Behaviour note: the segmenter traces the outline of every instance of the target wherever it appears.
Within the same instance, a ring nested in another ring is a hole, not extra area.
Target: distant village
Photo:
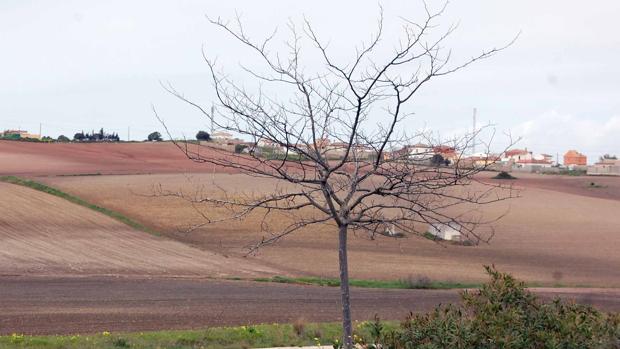
[[[419,143],[404,146],[399,149],[391,149],[383,153],[384,159],[405,160],[427,165],[442,166],[482,167],[500,171],[563,174],[611,175],[620,177],[620,161],[616,155],[605,154],[600,156],[597,161],[589,166],[587,156],[574,149],[566,151],[561,158],[545,153],[537,153],[527,148],[521,149],[511,149],[501,153],[476,153],[472,151],[468,154],[451,146]],[[214,132],[210,134],[201,130],[197,135],[197,142],[208,142],[212,145],[231,152],[242,153],[252,152],[259,155],[274,156],[285,153],[285,147],[264,138],[253,143],[240,139],[227,132]],[[57,142],[116,142],[121,141],[117,133],[108,134],[102,129],[98,132],[85,133],[81,132],[76,133],[72,140],[64,136],[59,136],[57,140],[22,130],[6,130],[0,133],[0,139]],[[348,143],[336,142],[327,139],[322,139],[317,142],[317,146],[328,159],[339,159],[345,155]],[[371,158],[376,157],[376,151],[367,145],[353,145],[351,152],[362,158]],[[159,132],[152,132],[145,141],[163,141]]]
[[[566,151],[560,159],[550,154],[542,153],[536,153],[526,148],[522,149],[511,149],[499,154],[488,153],[490,154],[480,153],[464,154],[453,147],[444,145],[432,145],[419,143],[414,145],[408,145],[396,150],[387,151],[383,156],[387,159],[405,159],[428,165],[451,166],[457,163],[462,166],[488,167],[493,170],[521,172],[560,174],[568,172],[572,174],[605,175],[613,175],[620,176],[620,160],[614,155],[604,154],[592,165],[588,165],[587,156],[574,149]],[[240,145],[245,153],[252,149],[253,144],[237,138],[233,138],[232,134],[225,132],[214,132],[211,141],[226,146],[236,146],[235,150],[239,153]],[[328,158],[338,159],[344,156],[348,143],[332,142],[328,139],[322,139],[316,144]],[[285,153],[285,148],[269,140],[259,140],[256,144],[259,150],[269,149],[270,153]],[[353,151],[359,156],[368,158],[374,156],[375,150],[365,145],[353,145]]]

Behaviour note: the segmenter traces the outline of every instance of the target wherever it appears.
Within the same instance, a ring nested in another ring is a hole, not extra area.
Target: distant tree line
[[[618,157],[616,155],[604,154],[603,156],[599,157],[600,162],[601,161],[610,160],[618,160]]]
[[[24,138],[17,134],[4,135],[4,134],[0,132],[0,139],[7,140],[14,140],[36,142],[60,142],[64,143],[73,142],[117,142],[121,141],[118,133],[106,133],[102,127],[98,132],[92,131],[90,133],[86,133],[83,131],[75,133],[73,139],[61,134],[55,139],[48,136],[44,136],[40,138]],[[160,142],[164,141],[161,132],[155,131],[150,133],[145,141],[154,142]],[[211,141],[211,136],[208,132],[200,130],[196,135],[196,140],[203,141]]]
[[[117,133],[107,134],[102,127],[98,133],[93,131],[89,134],[82,131],[75,134],[73,140],[80,142],[116,142],[121,141]]]

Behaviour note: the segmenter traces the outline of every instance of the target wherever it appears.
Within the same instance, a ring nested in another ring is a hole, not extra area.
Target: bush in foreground
[[[520,349],[533,348],[620,348],[620,316],[605,314],[589,306],[571,303],[557,299],[550,303],[543,303],[533,294],[526,290],[523,282],[518,281],[508,274],[502,273],[491,267],[485,267],[492,280],[475,291],[463,291],[462,296],[462,305],[439,306],[431,313],[419,315],[410,315],[401,325],[400,329],[382,333],[378,340],[382,345],[370,344],[368,348],[398,349],[419,348],[431,349],[448,348],[475,348],[479,349],[506,348]]]

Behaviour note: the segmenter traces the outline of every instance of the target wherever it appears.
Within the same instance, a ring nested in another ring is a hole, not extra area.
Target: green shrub
[[[509,173],[505,171],[502,171],[497,174],[497,175],[492,178],[495,179],[501,179],[512,180],[517,178],[513,176]]]
[[[406,288],[411,289],[429,289],[433,288],[433,284],[431,279],[427,276],[423,275],[416,275],[418,276],[409,275],[407,278],[401,279],[401,282],[407,286]]]
[[[384,349],[419,348],[431,349],[448,348],[473,348],[482,349],[507,348],[516,349],[539,348],[617,348],[620,344],[620,316],[604,314],[589,306],[576,304],[557,299],[550,303],[543,303],[536,296],[525,289],[524,283],[518,281],[508,274],[502,273],[491,267],[486,267],[491,280],[477,291],[462,292],[462,305],[439,306],[432,312],[425,314],[411,315],[401,324],[401,328],[381,334]]]
[[[1,139],[12,140],[20,140],[21,138],[22,137],[18,134],[11,134],[7,135],[3,135],[2,137],[0,137]]]
[[[236,144],[234,150],[235,153],[239,154],[243,153],[243,152],[248,146],[244,144]]]
[[[430,232],[425,232],[422,236],[427,239],[435,241],[443,241],[443,239],[438,236],[437,236]]]
[[[119,337],[120,338],[115,338],[112,343],[115,347],[120,348],[129,348],[130,346],[130,345],[126,339]]]
[[[60,135],[59,137],[58,135],[57,142],[70,142],[71,140],[67,137],[63,135]]]

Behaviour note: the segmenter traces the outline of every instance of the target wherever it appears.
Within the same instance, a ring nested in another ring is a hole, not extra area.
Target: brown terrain
[[[242,325],[257,323],[289,323],[300,319],[313,322],[338,321],[340,317],[339,288],[233,281],[202,280],[192,279],[92,277],[82,278],[68,277],[2,277],[0,281],[0,334],[20,333],[35,334],[63,334],[158,330],[163,329],[201,329],[209,326]],[[352,288],[353,318],[360,320],[370,319],[376,314],[385,319],[403,319],[410,311],[419,312],[432,310],[436,305],[458,302],[458,290],[397,290]],[[592,305],[611,311],[620,311],[620,291],[607,289],[544,289],[535,291],[545,299],[560,297]]]
[[[520,198],[484,207],[484,213],[490,217],[506,216],[493,225],[495,235],[490,243],[475,247],[440,245],[428,240],[415,237],[397,240],[384,238],[371,241],[361,236],[351,239],[350,266],[352,276],[357,278],[394,279],[420,275],[443,281],[484,281],[483,264],[493,264],[525,280],[550,285],[620,286],[620,255],[614,247],[620,245],[620,200],[609,200],[545,189],[523,187]],[[146,196],[155,194],[155,187],[191,193],[198,189],[207,193],[214,191],[214,183],[229,189],[229,193],[265,192],[275,188],[271,180],[227,174],[196,174],[190,175],[167,174],[157,175],[92,176],[41,178],[42,181],[101,205],[124,213],[174,239],[226,255],[244,255],[247,251],[244,247],[260,240],[263,235],[258,230],[260,214],[245,221],[206,226],[191,232],[185,232],[190,225],[203,223],[204,219],[193,206],[180,199]],[[251,259],[293,275],[337,276],[337,243],[333,226],[320,226],[286,238],[277,244],[263,249]],[[222,216],[216,209],[197,207],[209,215]],[[514,184],[520,187],[520,179]]]
[[[151,197],[156,189],[213,192],[218,185],[230,193],[267,192],[274,189],[273,181],[249,178],[189,161],[171,143],[89,144],[43,144],[0,141],[0,175],[18,175],[34,179],[124,214],[161,233],[161,237],[134,230],[110,218],[44,193],[0,182],[0,310],[0,332],[62,333],[204,327],[208,325],[287,321],[301,317],[315,321],[329,321],[338,319],[337,289],[315,287],[212,280],[203,277],[293,275],[336,276],[337,250],[332,227],[324,226],[295,235],[244,259],[245,246],[260,239],[257,216],[246,221],[206,226],[186,233],[187,226],[204,222],[198,211],[182,199]],[[484,216],[507,215],[493,225],[495,235],[490,244],[473,247],[442,245],[420,238],[367,240],[362,236],[351,239],[351,274],[357,278],[391,279],[424,276],[440,281],[484,281],[482,264],[492,264],[523,279],[545,285],[620,287],[620,215],[620,178],[519,175],[514,184],[522,197],[484,207]],[[378,311],[386,318],[401,318],[408,310],[421,311],[456,298],[456,291],[380,290],[355,289],[353,296],[356,319],[366,319]],[[535,290],[547,298],[558,295],[612,310],[620,309],[617,289],[545,289]],[[222,215],[216,209],[196,207],[208,214]]]
[[[211,170],[210,165],[200,164],[189,161],[179,148],[170,142],[154,143],[54,143],[50,144],[9,141],[0,141],[0,175],[44,176],[55,175],[155,173],[179,173]],[[195,145],[189,145],[190,149],[195,150],[200,148]]]
[[[60,198],[28,188],[0,182],[0,238],[0,275],[142,275],[212,277],[236,275],[241,276],[254,276],[275,271],[265,268],[261,268],[242,259],[229,258],[188,246],[182,243],[136,231],[113,219]]]

